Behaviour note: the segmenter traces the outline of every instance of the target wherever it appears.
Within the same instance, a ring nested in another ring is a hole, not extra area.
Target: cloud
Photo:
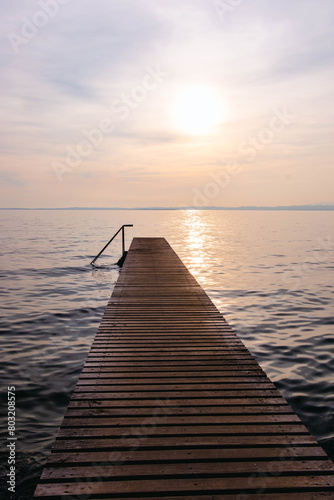
[[[20,188],[26,186],[26,182],[18,178],[18,176],[14,173],[7,171],[3,171],[1,172],[0,173],[0,180],[3,184]]]
[[[63,199],[73,192],[72,186],[77,182],[78,200],[83,200],[88,192],[92,205],[99,205],[99,186],[104,182],[106,191],[116,175],[129,176],[115,195],[121,201],[136,197],[136,204],[141,204],[136,188],[145,176],[148,195],[141,194],[147,206],[147,195],[158,199],[167,195],[164,184],[148,180],[164,178],[180,183],[178,193],[188,189],[194,179],[209,177],[210,170],[235,158],[238,144],[261,129],[270,117],[275,106],[286,106],[299,117],[297,122],[274,142],[248,171],[254,186],[268,161],[268,173],[280,164],[287,169],[290,161],[297,171],[312,172],[314,157],[322,158],[319,167],[319,192],[315,193],[317,200],[326,195],[322,185],[331,185],[332,179],[328,166],[332,157],[331,145],[333,132],[331,104],[334,100],[332,85],[334,34],[332,28],[334,5],[331,0],[295,0],[242,2],[220,19],[211,1],[194,0],[159,2],[155,0],[91,1],[69,1],[15,54],[8,39],[8,32],[21,33],[24,19],[33,20],[43,1],[18,0],[14,2],[0,1],[2,11],[1,38],[4,49],[0,56],[1,71],[0,130],[4,184],[12,186],[11,197],[18,187],[18,199],[28,205],[39,204],[38,199]],[[59,186],[51,168],[51,163],[64,157],[67,146],[75,147],[84,137],[82,131],[96,128],[103,118],[112,116],[111,104],[142,82],[147,66],[159,64],[170,74],[162,84],[146,96],[99,146],[64,180],[61,197],[55,194]],[[184,134],[173,122],[173,104],[180,87],[198,82],[211,85],[220,91],[229,108],[229,117],[211,137],[199,138]],[[317,185],[310,186],[306,181],[299,186],[307,204],[311,188],[316,191]],[[30,179],[36,188],[22,196],[23,186],[21,179]],[[244,188],[234,204],[246,204]]]
[[[120,139],[143,146],[165,144],[170,144],[184,142],[188,142],[189,138],[183,134],[179,133],[175,133],[168,131],[158,130],[160,131],[151,131],[153,130],[137,132],[139,131],[116,131],[112,134],[114,138]]]

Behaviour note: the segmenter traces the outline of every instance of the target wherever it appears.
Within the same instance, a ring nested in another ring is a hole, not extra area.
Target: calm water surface
[[[1,429],[6,437],[6,420],[4,414],[8,385],[16,385],[19,493],[15,498],[30,498],[63,416],[119,271],[114,264],[120,256],[120,241],[115,240],[107,254],[99,262],[104,267],[93,270],[88,263],[122,224],[133,223],[135,228],[128,230],[128,245],[133,236],[161,236],[165,237],[235,330],[304,422],[330,455],[334,458],[334,356],[333,272],[334,268],[334,212],[124,211],[1,211],[1,289],[2,315],[0,324],[2,349],[1,360],[2,400]],[[3,450],[4,465],[8,454]]]

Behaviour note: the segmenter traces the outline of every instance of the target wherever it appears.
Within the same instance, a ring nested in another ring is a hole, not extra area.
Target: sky
[[[1,207],[137,207],[232,206],[249,205],[265,206],[327,203],[333,201],[334,95],[334,2],[330,0],[176,0],[20,0],[12,2],[1,0],[0,154]]]

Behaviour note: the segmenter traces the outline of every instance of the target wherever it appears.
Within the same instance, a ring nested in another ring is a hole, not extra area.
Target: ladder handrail
[[[122,255],[124,255],[125,240],[124,229],[126,227],[133,227],[133,224],[124,224],[126,225],[122,225],[121,227],[114,235],[109,241],[97,255],[90,263],[92,266],[97,259],[104,251],[119,233],[121,230],[122,232]]]

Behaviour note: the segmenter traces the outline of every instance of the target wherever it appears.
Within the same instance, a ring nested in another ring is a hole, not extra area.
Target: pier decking
[[[37,499],[96,499],[235,500],[294,500],[334,498],[334,465],[291,409],[185,266],[163,238],[134,238],[88,356],[51,453],[35,493]]]

